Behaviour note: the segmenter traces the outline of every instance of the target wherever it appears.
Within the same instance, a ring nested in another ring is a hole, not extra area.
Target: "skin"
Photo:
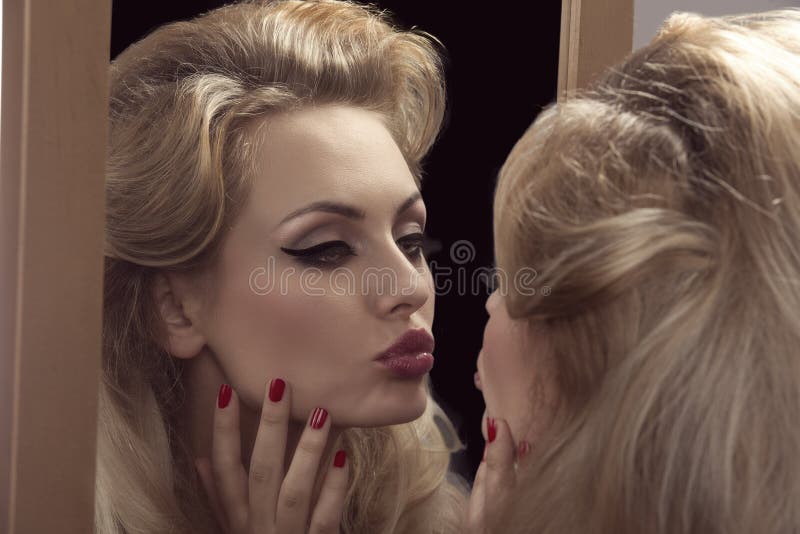
[[[168,330],[168,349],[174,357],[188,359],[186,433],[196,457],[210,457],[217,392],[223,382],[231,385],[239,402],[242,460],[249,466],[267,382],[276,376],[293,385],[284,466],[287,470],[309,414],[317,407],[328,409],[331,428],[328,448],[344,427],[398,424],[413,420],[424,412],[427,396],[422,378],[399,378],[373,360],[407,330],[422,328],[430,333],[434,314],[433,278],[413,236],[424,232],[427,211],[403,156],[379,114],[347,106],[326,106],[287,112],[269,118],[258,154],[259,171],[244,209],[226,237],[214,272],[202,277],[160,275],[154,291]],[[334,240],[343,240],[356,256],[347,255],[342,247],[327,251],[328,266],[320,266],[315,279],[299,274],[310,267],[281,249],[303,249]],[[283,222],[288,215],[317,201],[339,202],[363,213],[363,218],[351,218],[341,214],[312,211]],[[352,291],[332,292],[333,267],[346,268],[355,284]],[[364,278],[365,270],[391,269],[398,291],[379,287],[376,276]],[[267,293],[269,275],[278,285]],[[255,291],[251,280],[259,273]]]

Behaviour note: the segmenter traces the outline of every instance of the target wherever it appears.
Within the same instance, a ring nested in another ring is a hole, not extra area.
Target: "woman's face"
[[[268,119],[258,162],[261,166],[247,203],[225,241],[215,275],[212,301],[203,314],[203,329],[208,347],[243,401],[255,409],[260,407],[266,380],[279,376],[293,384],[293,417],[303,419],[316,405],[326,408],[337,426],[371,426],[393,424],[416,419],[425,409],[424,363],[410,377],[403,362],[394,370],[375,359],[411,328],[430,334],[434,313],[433,280],[421,251],[421,236],[426,226],[426,209],[404,157],[377,113],[346,106],[325,106],[284,113]]]
[[[554,397],[551,363],[543,336],[533,333],[527,321],[512,318],[508,315],[503,295],[496,290],[487,298],[486,307],[489,317],[484,332],[483,344],[477,363],[476,385],[482,392],[486,407],[482,427],[485,439],[487,435],[486,417],[502,418],[508,422],[515,443],[525,440],[532,445],[546,428],[549,420],[549,407]]]

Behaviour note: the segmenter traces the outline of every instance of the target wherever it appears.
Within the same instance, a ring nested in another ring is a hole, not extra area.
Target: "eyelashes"
[[[332,241],[321,243],[312,247],[304,249],[292,249],[281,247],[281,250],[285,253],[296,258],[302,264],[313,267],[321,267],[335,266],[341,264],[347,257],[356,255],[352,248],[344,241]]]
[[[350,245],[342,240],[325,242],[305,249],[293,249],[281,247],[282,252],[295,258],[304,265],[318,268],[335,267],[344,263],[349,257],[357,255]],[[420,261],[425,253],[427,244],[431,241],[424,233],[413,233],[400,238],[397,242],[403,252],[413,261]]]

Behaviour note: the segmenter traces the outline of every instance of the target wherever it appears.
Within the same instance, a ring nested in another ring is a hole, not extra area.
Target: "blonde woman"
[[[472,532],[559,534],[727,534],[800,532],[800,245],[800,10],[784,10],[744,16],[706,18],[691,14],[673,14],[652,42],[606,73],[594,87],[544,111],[512,151],[501,172],[495,198],[495,241],[500,287],[486,302],[490,314],[478,363],[478,382],[487,403],[487,455],[479,470],[469,507]],[[518,275],[535,268],[535,283]]]
[[[426,374],[432,364],[433,287],[421,248],[427,213],[419,195],[420,163],[440,129],[445,98],[438,46],[427,34],[397,30],[376,10],[340,1],[289,1],[233,3],[190,21],[164,25],[123,52],[111,65],[103,351],[96,488],[96,533],[226,533],[245,534],[325,532],[360,533],[446,533],[458,528],[464,494],[446,475],[451,448],[433,420],[448,422],[429,396]],[[382,287],[387,271],[394,286]]]

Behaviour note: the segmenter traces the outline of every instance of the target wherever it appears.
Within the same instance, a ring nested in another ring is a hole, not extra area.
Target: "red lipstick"
[[[435,343],[433,337],[423,328],[413,330],[409,330],[397,339],[391,346],[376,357],[376,361],[399,377],[412,378],[420,377],[430,371],[434,362],[433,352]]]

